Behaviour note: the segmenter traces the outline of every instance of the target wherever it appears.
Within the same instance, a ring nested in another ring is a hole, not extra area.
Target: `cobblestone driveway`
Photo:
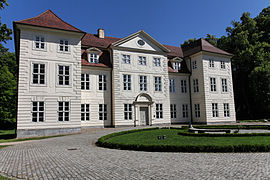
[[[0,173],[6,176],[13,177],[20,179],[129,179],[222,179],[270,179],[270,153],[171,153],[149,152],[142,152],[115,150],[97,147],[93,144],[97,138],[110,132],[122,130],[123,129],[93,129],[82,134],[73,135],[23,143],[8,147],[0,150]]]

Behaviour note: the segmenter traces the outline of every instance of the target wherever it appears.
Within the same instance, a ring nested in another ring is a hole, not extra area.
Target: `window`
[[[36,101],[34,102],[32,102],[32,122],[44,122],[44,102],[38,101],[40,102]]]
[[[178,71],[179,70],[181,69],[181,65],[180,62],[174,62],[174,69]]]
[[[221,79],[222,83],[222,92],[228,92],[227,83],[227,79]]]
[[[58,68],[58,84],[61,85],[69,85],[69,66],[67,66],[59,65]]]
[[[87,74],[81,74],[81,90],[89,90],[90,88],[90,80],[89,76],[91,75]]]
[[[142,56],[139,56],[139,65],[145,65],[146,67],[146,57]]]
[[[169,79],[169,86],[170,92],[175,92],[175,79]]]
[[[45,46],[44,37],[38,36],[36,36],[35,43],[35,48],[38,49],[45,49]]]
[[[33,79],[33,84],[45,84],[45,64],[33,64],[33,71],[32,75]]]
[[[157,67],[161,66],[160,59],[161,58],[154,58],[153,61],[154,66],[159,66]]]
[[[225,62],[223,61],[220,62],[221,69],[225,69]]]
[[[176,104],[170,104],[170,106],[171,118],[176,118],[176,113],[177,115],[176,110]]]
[[[155,85],[154,83],[155,89],[155,91],[162,91],[162,86],[161,77],[154,77],[154,81]]]
[[[58,102],[58,121],[69,121],[69,108],[70,110],[69,106],[69,102],[64,102],[60,101],[62,102]]]
[[[224,103],[224,117],[230,117],[229,103]]]
[[[99,120],[107,120],[107,104],[99,104]]]
[[[218,117],[218,104],[216,103],[212,103],[212,113],[213,117]]]
[[[90,105],[88,104],[81,104],[81,121],[89,121],[90,119]]]
[[[195,117],[198,118],[200,117],[200,104],[194,104],[195,113]]]
[[[69,45],[67,44],[69,44],[67,40],[60,40],[59,50],[63,52],[65,51],[66,52],[70,51],[69,50]]]
[[[107,85],[106,87],[107,84],[106,75],[99,75],[99,90],[107,90]]]
[[[214,60],[209,60],[209,67],[212,67],[213,69],[214,65]]]
[[[92,63],[98,64],[100,62],[98,61],[99,55],[94,53],[90,53],[89,56],[89,62]]]
[[[147,91],[147,77],[145,76],[139,76],[139,81],[140,91]]]
[[[162,119],[163,117],[163,109],[162,104],[156,104],[156,118],[158,119]]]
[[[128,64],[130,64],[130,55],[122,55],[122,62]]]
[[[210,78],[210,88],[212,92],[215,92],[216,90],[216,78]]]
[[[188,105],[187,104],[183,104],[182,107],[183,118],[188,118]]]
[[[123,89],[126,90],[131,90],[131,75],[124,74],[123,77]]]
[[[193,84],[194,92],[199,92],[199,90],[198,79],[193,79]]]
[[[187,91],[187,85],[186,80],[181,80],[181,91],[182,93],[186,93]]]
[[[127,120],[132,120],[132,104],[124,104],[124,119]]]
[[[196,61],[192,61],[192,69],[196,69],[197,67],[197,62]]]

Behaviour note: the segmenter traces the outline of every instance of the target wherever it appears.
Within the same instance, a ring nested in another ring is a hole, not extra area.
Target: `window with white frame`
[[[197,61],[195,60],[193,61],[192,62],[192,69],[196,69],[197,67]]]
[[[179,71],[181,68],[181,63],[179,62],[174,62],[174,70],[175,70]]]
[[[107,104],[99,104],[99,120],[107,120]]]
[[[91,75],[87,74],[81,74],[81,90],[89,90],[90,88],[90,77],[89,76]]]
[[[170,106],[171,118],[175,118],[174,119],[177,117],[176,104],[170,104]]]
[[[188,118],[188,104],[183,104],[182,107],[182,112],[183,118]]]
[[[153,58],[153,62],[154,66],[158,66],[157,67],[161,66],[160,58]]]
[[[220,64],[221,69],[225,69],[225,61],[221,61]]]
[[[124,104],[124,119],[127,120],[132,120],[132,104]]]
[[[59,103],[58,101],[58,121],[69,121],[70,108],[69,107],[69,102],[64,101],[60,101]]]
[[[187,84],[186,80],[181,80],[181,92],[183,93],[187,93]]]
[[[131,60],[130,59],[130,55],[124,55],[123,53],[122,58],[122,62],[126,64],[130,64]]]
[[[161,77],[154,77],[154,83],[155,91],[162,91],[162,82]]]
[[[95,53],[89,53],[89,62],[92,63],[98,64],[99,63],[98,58],[99,60],[99,55]]]
[[[209,67],[213,68],[214,66],[214,60],[209,60]]]
[[[139,56],[138,59],[139,65],[146,65],[146,57],[143,56]]]
[[[212,116],[214,117],[218,117],[218,104],[216,103],[212,103]]]
[[[66,40],[60,40],[59,47],[59,51],[66,52],[70,51],[69,50],[69,42]]]
[[[33,63],[32,81],[33,84],[45,84],[45,64],[41,64]]]
[[[125,74],[123,76],[123,90],[131,90],[131,75]]]
[[[59,65],[58,68],[58,84],[61,85],[69,85],[69,81],[70,77],[69,79],[70,74],[69,70],[69,66],[67,66]]]
[[[199,88],[198,79],[193,79],[193,86],[195,94],[197,92],[199,92]]]
[[[139,76],[139,81],[140,91],[147,91],[147,76]]]
[[[210,81],[210,89],[212,92],[216,92],[216,78],[212,78],[211,76]]]
[[[163,117],[163,105],[161,104],[156,104],[156,118],[158,119],[162,119]]]
[[[221,79],[222,85],[222,92],[228,92],[227,81],[227,79],[222,79],[224,78]]]
[[[224,103],[224,117],[230,117],[230,114],[229,103]]]
[[[169,79],[169,86],[170,92],[175,92],[175,79]]]
[[[195,113],[195,117],[198,118],[200,117],[200,104],[194,104]]]
[[[90,104],[81,104],[81,121],[89,121],[90,119]]]
[[[36,101],[32,102],[32,122],[44,122],[44,102],[42,101]]]
[[[98,82],[99,86],[99,90],[107,90],[107,80],[106,75],[99,75],[99,84]]]
[[[45,49],[45,42],[44,37],[40,36],[36,36],[35,43],[35,48],[38,49]]]

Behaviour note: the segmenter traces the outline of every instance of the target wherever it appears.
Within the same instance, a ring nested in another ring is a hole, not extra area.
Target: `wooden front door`
[[[149,125],[149,118],[148,111],[148,107],[140,107],[140,125]]]

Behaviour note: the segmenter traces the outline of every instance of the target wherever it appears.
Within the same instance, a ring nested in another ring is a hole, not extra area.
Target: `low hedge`
[[[270,136],[270,133],[241,133],[243,134],[239,133],[230,133],[218,134],[202,133],[194,133],[182,131],[178,133],[178,135],[187,136],[192,136],[209,137],[241,137],[258,136]]]
[[[270,125],[193,125],[194,128],[200,128],[205,129],[203,128],[210,129],[270,129]]]

